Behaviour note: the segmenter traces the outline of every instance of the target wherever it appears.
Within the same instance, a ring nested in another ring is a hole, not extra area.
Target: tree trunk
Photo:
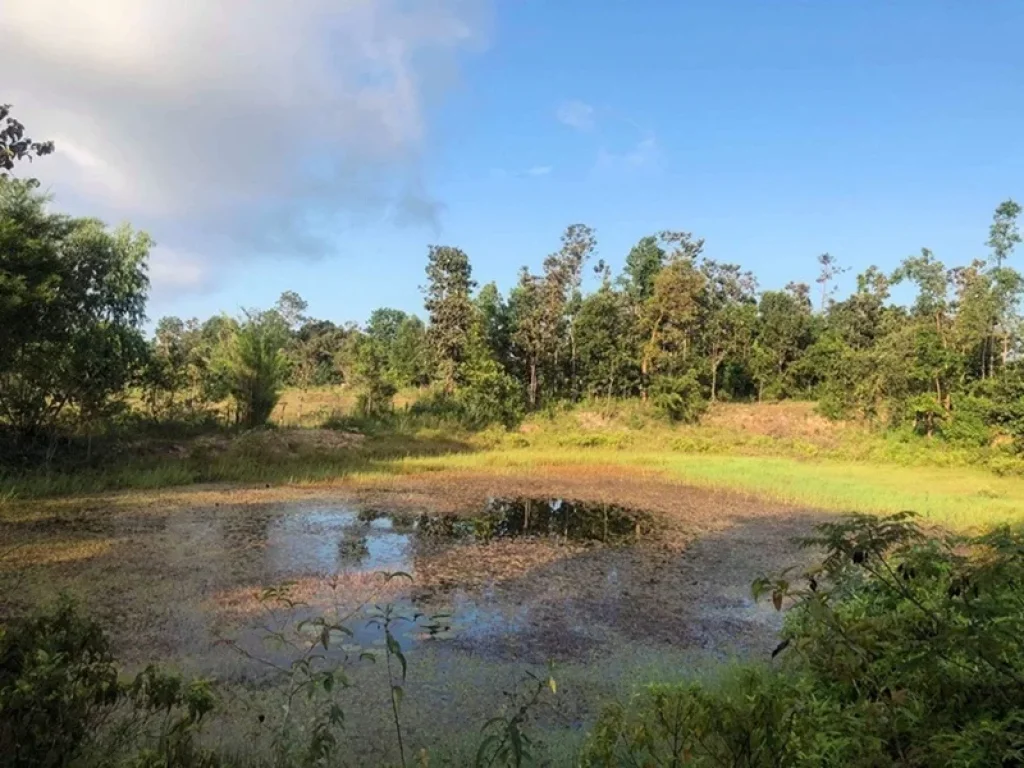
[[[537,406],[537,390],[538,386],[537,367],[536,359],[531,359],[530,364],[530,373],[529,396],[531,410],[535,410]]]
[[[571,352],[570,393],[570,399],[574,402],[578,399],[577,394],[577,356],[574,329],[574,325],[570,321],[569,328],[569,332]]]
[[[641,361],[641,399],[645,404],[648,400],[648,378],[649,362],[648,357],[645,353]]]
[[[711,393],[710,398],[711,402],[716,402],[717,384],[717,371],[719,366],[719,362],[712,360],[711,381]]]

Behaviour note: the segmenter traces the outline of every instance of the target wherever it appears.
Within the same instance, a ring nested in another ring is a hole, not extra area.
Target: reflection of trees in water
[[[525,536],[556,537],[577,541],[626,542],[633,541],[640,535],[645,515],[616,505],[584,503],[559,499],[497,498],[489,501],[483,515],[472,517],[453,515],[431,516],[424,513],[417,522],[417,531],[420,536],[437,539],[473,539],[477,541]]]
[[[368,536],[365,532],[358,530],[346,530],[338,543],[338,554],[339,564],[343,567],[358,567],[370,554]]]

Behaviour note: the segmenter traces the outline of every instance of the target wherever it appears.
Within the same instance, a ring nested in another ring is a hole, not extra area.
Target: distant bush
[[[355,410],[357,415],[366,418],[375,418],[391,413],[394,406],[394,397],[397,392],[397,386],[385,379],[373,379],[368,381],[361,391],[357,395]]]
[[[681,376],[662,376],[655,379],[651,389],[651,399],[656,409],[673,422],[695,423],[709,406],[702,387],[694,372]]]
[[[941,426],[942,437],[950,442],[966,445],[985,446],[991,442],[993,431],[989,425],[992,419],[993,403],[986,398],[973,396],[954,397],[952,411],[949,417]]]
[[[432,426],[450,424],[466,429],[478,430],[497,425],[512,427],[520,422],[524,412],[520,388],[513,378],[498,370],[486,370],[471,378],[468,382],[451,393],[436,389],[423,396],[410,407],[410,414]]]

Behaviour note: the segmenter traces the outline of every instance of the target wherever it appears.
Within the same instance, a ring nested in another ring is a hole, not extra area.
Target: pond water
[[[347,636],[337,635],[341,648],[381,646],[385,637],[378,614],[390,609],[397,618],[388,627],[406,649],[423,642],[452,641],[460,647],[485,645],[501,638],[528,632],[541,617],[521,600],[510,599],[507,588],[498,588],[495,583],[521,577],[530,564],[524,549],[562,555],[585,552],[594,547],[627,547],[652,534],[653,522],[650,514],[613,505],[544,498],[491,498],[478,515],[411,514],[343,506],[319,506],[272,517],[247,533],[256,538],[264,583],[275,584],[317,575],[322,581],[319,588],[296,597],[291,589],[262,596],[262,602],[269,608],[278,603],[274,626],[245,627],[235,640],[252,653],[261,637],[278,635],[325,614],[324,585],[331,585],[331,597],[338,604],[339,580],[345,592],[332,616],[344,615]],[[614,566],[601,577],[612,585],[618,580]],[[453,577],[432,578],[440,563]],[[477,571],[471,579],[459,578],[462,568]],[[380,600],[372,596],[378,587],[385,594]]]
[[[62,510],[33,518],[0,520],[0,541],[11,543],[24,560],[0,562],[0,607],[25,612],[67,590],[111,633],[115,654],[130,672],[155,662],[218,681],[239,697],[240,747],[248,747],[257,712],[274,711],[282,678],[266,662],[285,670],[318,639],[320,628],[301,624],[323,618],[348,630],[331,632],[322,663],[332,665],[342,656],[359,704],[350,710],[351,732],[372,748],[389,740],[378,715],[391,707],[384,664],[363,663],[360,650],[380,656],[385,635],[376,616],[391,611],[390,628],[409,660],[407,716],[422,742],[492,718],[525,671],[555,661],[558,672],[559,722],[577,723],[595,712],[612,684],[665,680],[695,664],[740,653],[769,658],[781,617],[769,606],[752,602],[749,585],[756,576],[792,562],[779,543],[805,531],[802,521],[780,529],[777,520],[708,507],[706,519],[733,521],[694,530],[692,517],[559,498],[504,496],[487,499],[471,514],[441,514],[431,509],[433,499],[443,508],[442,488],[422,495],[379,495],[386,509],[326,498],[279,503],[250,503],[242,493],[205,504]],[[406,573],[388,580],[381,573]]]
[[[612,647],[695,648],[725,654],[730,647],[769,646],[778,618],[769,607],[755,605],[749,597],[749,582],[764,570],[758,562],[764,530],[744,537],[693,536],[665,516],[612,504],[586,503],[567,498],[508,497],[487,498],[475,514],[439,514],[428,509],[367,507],[345,501],[320,500],[274,504],[225,504],[169,510],[131,510],[111,514],[69,513],[43,520],[0,524],[0,536],[38,547],[50,560],[35,565],[19,591],[7,591],[31,606],[67,589],[110,627],[118,656],[135,664],[157,659],[194,661],[204,673],[221,662],[217,646],[228,639],[257,654],[264,638],[317,617],[335,617],[353,633],[346,644],[379,646],[384,634],[372,614],[387,607],[404,617],[391,626],[403,645],[510,662],[584,659]],[[386,581],[382,573],[408,574]]]
[[[601,505],[558,499],[490,499],[481,514],[476,516],[422,514],[418,515],[343,507],[296,512],[276,518],[266,529],[265,556],[267,570],[274,575],[345,570],[409,572],[414,569],[417,549],[437,549],[446,545],[485,545],[493,541],[530,537],[556,542],[588,542],[608,544],[629,544],[635,542],[645,528],[650,529],[650,517],[644,513],[612,505]]]

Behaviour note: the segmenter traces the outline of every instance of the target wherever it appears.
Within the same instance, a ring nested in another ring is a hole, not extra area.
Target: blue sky
[[[284,289],[296,290],[310,303],[310,314],[338,321],[362,320],[378,305],[422,312],[420,291],[428,242],[457,245],[469,253],[479,283],[494,280],[506,291],[521,265],[537,268],[568,223],[583,222],[597,228],[600,255],[616,269],[635,240],[660,229],[684,229],[707,239],[707,255],[752,269],[766,288],[815,277],[815,255],[827,250],[855,272],[873,263],[889,268],[924,245],[951,264],[982,256],[992,210],[1005,197],[1024,198],[1024,1],[876,0],[679,0],[505,0],[477,15],[471,44],[453,44],[442,61],[425,52],[416,117],[419,130],[400,173],[429,199],[430,215],[403,217],[376,211],[313,227],[328,244],[312,256],[293,256],[285,238],[275,254],[241,258],[235,231],[217,233],[217,246],[187,237],[189,257],[204,269],[221,258],[226,266],[210,282],[157,295],[151,314],[201,315],[271,304]],[[276,206],[297,204],[269,195],[237,208],[241,230],[256,225]],[[174,217],[140,217],[160,242],[175,245]],[[298,166],[316,174],[317,155],[296,156]],[[77,205],[90,202],[86,188],[67,190]],[[418,75],[421,61],[415,51],[404,64]],[[358,155],[359,143],[349,143],[344,152]],[[332,201],[315,200],[316,214]],[[360,167],[363,177],[377,166]]]

